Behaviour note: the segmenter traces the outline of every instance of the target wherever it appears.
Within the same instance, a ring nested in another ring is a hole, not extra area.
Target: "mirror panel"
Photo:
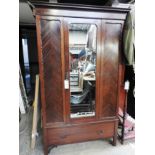
[[[97,52],[96,43],[96,36],[97,28],[95,24],[87,24],[71,23],[73,24],[69,24],[69,59],[70,89],[70,106],[71,111],[70,116],[71,118],[75,118],[86,117],[95,116],[95,107],[96,79],[96,50]]]

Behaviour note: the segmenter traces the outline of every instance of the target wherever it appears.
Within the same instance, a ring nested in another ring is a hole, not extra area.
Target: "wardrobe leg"
[[[44,149],[44,155],[48,155],[48,150],[47,137],[47,133],[46,128],[43,128],[43,141],[44,147],[43,145]]]
[[[49,154],[52,148],[53,150],[53,148],[58,146],[56,145],[52,145],[50,146],[49,146],[47,150],[48,150],[48,152]]]
[[[115,124],[114,130],[113,143],[112,141],[113,146],[116,146],[117,142],[117,133],[118,125],[118,121],[116,121]]]
[[[117,142],[117,135],[118,134],[114,135],[112,143],[113,146],[116,146]]]
[[[44,155],[48,155],[48,147],[44,146]]]

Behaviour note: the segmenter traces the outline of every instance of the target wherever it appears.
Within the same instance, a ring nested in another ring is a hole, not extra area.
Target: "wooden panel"
[[[69,36],[68,23],[64,21],[66,20],[63,18],[63,22],[64,38],[64,58],[65,62],[64,69],[65,67],[64,71],[66,73],[64,74],[69,73],[69,37],[68,34]],[[66,120],[64,121],[69,122],[70,116],[70,89],[65,89],[65,98],[64,96],[65,102],[65,118]],[[71,76],[69,74],[68,74],[68,76]],[[69,78],[71,77],[69,77],[67,77]]]
[[[104,43],[101,59],[101,84],[100,82],[101,88],[100,98],[101,110],[101,117],[111,117],[116,116],[117,108],[118,87],[118,78],[119,68],[118,70],[119,62],[119,42],[121,30],[121,24],[108,21],[104,22],[103,22],[102,28],[103,32],[103,45]]]
[[[119,76],[120,80],[119,83],[120,87],[119,92],[120,90],[119,95],[119,108],[121,108],[123,110],[124,109],[125,97],[124,82],[125,67],[124,65],[120,64],[119,67]]]
[[[101,12],[95,12],[95,13],[92,11],[84,10],[86,11],[81,11],[77,10],[76,12],[71,10],[64,10],[60,9],[62,10],[56,9],[43,9],[45,8],[39,9],[41,8],[37,9],[36,7],[35,12],[35,14],[39,15],[48,16],[66,17],[80,18],[95,19],[112,19],[125,20],[126,14],[122,14],[118,12],[117,13],[115,12],[110,12],[110,13],[105,11],[104,14],[101,10]]]
[[[47,123],[56,122],[63,122],[63,98],[62,94],[63,90],[62,79],[62,71],[61,52],[61,25],[60,21],[52,20],[41,20],[40,22],[41,26],[41,30],[42,50],[42,56],[43,70],[45,97],[46,110],[45,108],[46,114],[46,121]]]
[[[33,116],[32,131],[32,135],[31,144],[31,148],[33,149],[35,148],[36,140],[36,136],[38,124],[38,120],[40,119],[40,114],[39,101],[40,103],[39,98],[39,75],[36,75],[36,79],[35,92],[35,97],[33,103],[33,108],[34,106],[33,111]]]
[[[48,139],[48,144],[64,144],[78,142],[92,140],[97,139],[108,138],[113,136],[114,134],[114,122],[106,122],[104,123],[98,123],[83,125],[79,125],[67,127],[51,129],[47,129]]]
[[[50,15],[55,16],[72,17],[90,18],[103,19],[116,19],[125,20],[126,15],[130,9],[109,7],[97,6],[78,5],[72,4],[68,5],[68,4],[55,3],[51,3],[39,2],[31,2],[34,4],[28,3],[33,7],[35,7],[34,11],[33,9],[35,15],[39,15],[50,16]]]

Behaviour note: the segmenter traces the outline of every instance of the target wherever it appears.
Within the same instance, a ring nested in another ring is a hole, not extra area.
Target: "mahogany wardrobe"
[[[124,70],[123,60],[122,35],[124,27],[124,23],[129,10],[127,9],[107,7],[79,5],[40,2],[31,2],[29,3],[33,10],[36,20],[39,66],[39,71],[41,90],[42,118],[43,130],[44,154],[48,155],[48,149],[54,146],[63,144],[80,142],[92,140],[109,138],[113,140],[113,145],[116,145],[118,121],[118,108],[121,101],[121,91],[123,82]]]

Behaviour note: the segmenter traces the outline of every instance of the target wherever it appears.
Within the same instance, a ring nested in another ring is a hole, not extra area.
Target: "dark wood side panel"
[[[62,75],[62,71],[61,52],[61,22],[58,20],[42,20],[41,18],[40,22],[41,30],[42,51],[42,58],[43,72],[45,96],[45,101],[46,107],[45,112],[46,110],[46,123],[59,122],[63,122],[63,94]]]
[[[119,75],[120,81],[119,82],[120,88],[119,92],[120,90],[119,101],[119,109],[120,107],[122,111],[124,109],[125,97],[124,82],[125,68],[125,66],[121,64],[119,66]]]
[[[100,97],[101,111],[101,117],[115,117],[117,112],[117,106],[118,88],[118,84],[119,64],[119,46],[121,34],[121,25],[122,24],[108,21],[104,21],[102,22],[103,40],[103,46],[101,60],[101,79],[100,83],[101,89]]]

